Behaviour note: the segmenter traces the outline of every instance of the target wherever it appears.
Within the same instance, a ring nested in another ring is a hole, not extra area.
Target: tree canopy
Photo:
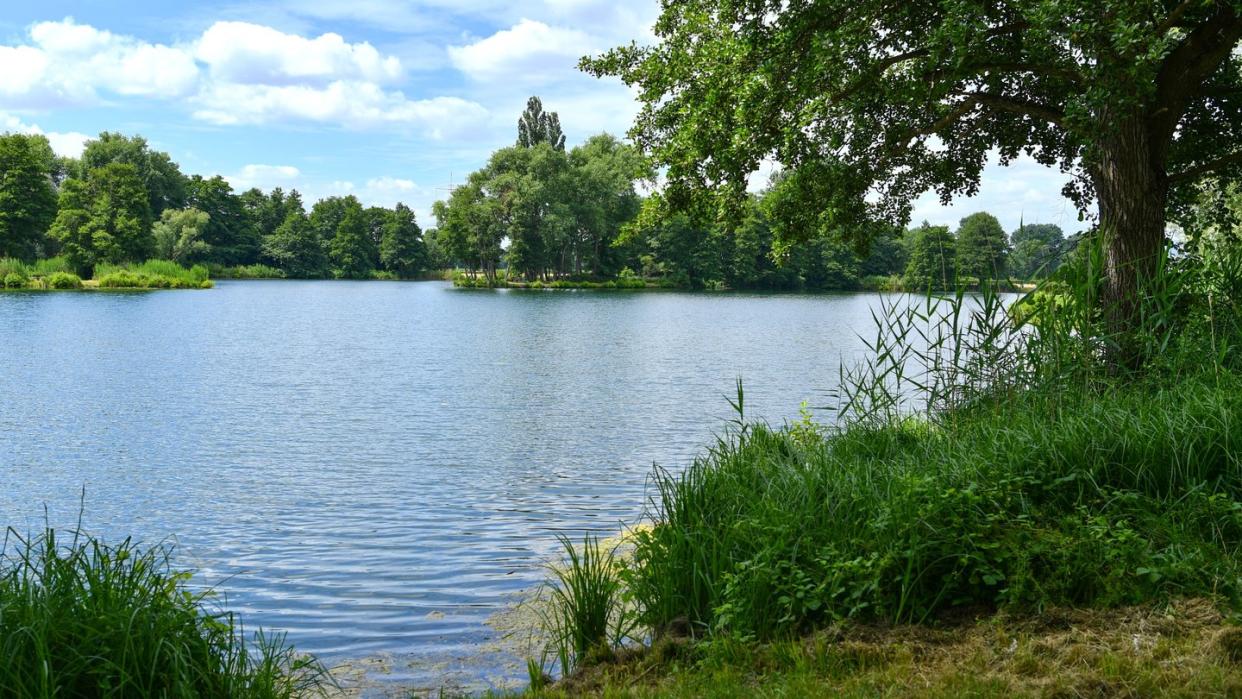
[[[945,201],[978,191],[981,173],[992,152],[1008,163],[1022,153],[1074,174],[1065,193],[1086,213],[1092,206],[1106,251],[1109,299],[1122,308],[1116,317],[1125,326],[1140,284],[1151,277],[1164,240],[1165,220],[1186,210],[1202,178],[1242,175],[1242,75],[1235,47],[1242,36],[1239,2],[1218,0],[1004,0],[997,2],[895,3],[877,0],[744,1],[686,0],[663,3],[654,46],[629,45],[583,61],[584,68],[598,75],[617,75],[639,90],[644,106],[630,135],[667,170],[669,202],[686,210],[711,209],[736,220],[747,177],[768,157],[789,169],[789,185],[815,214],[790,232],[802,236],[826,232],[869,235],[874,225],[908,221],[912,199],[931,189]]]

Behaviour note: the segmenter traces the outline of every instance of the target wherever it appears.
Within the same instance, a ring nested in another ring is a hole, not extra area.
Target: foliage
[[[44,234],[56,216],[56,193],[51,178],[55,160],[45,136],[38,135],[4,134],[0,136],[0,257],[9,256],[31,259],[43,250]]]
[[[47,288],[60,290],[75,289],[79,289],[83,286],[80,278],[75,274],[69,272],[59,271],[51,274],[46,277],[45,281]]]
[[[266,258],[272,260],[278,268],[286,272],[288,276],[299,278],[316,278],[325,276],[328,266],[326,247],[318,232],[312,225],[306,214],[298,209],[290,212],[273,234],[263,241],[263,253]]]
[[[208,215],[208,220],[199,237],[208,246],[206,255],[192,257],[190,261],[226,264],[245,264],[257,261],[260,245],[259,233],[254,223],[248,216],[241,199],[235,195],[230,184],[221,175],[207,179],[194,174],[187,183],[187,205]]]
[[[282,635],[257,634],[247,642],[240,622],[231,614],[210,607],[210,594],[187,589],[189,574],[172,569],[170,547],[140,548],[127,539],[114,547],[76,531],[67,539],[50,527],[37,537],[24,537],[9,528],[0,561],[0,686],[13,696],[167,696],[294,697],[325,688],[330,681],[323,667],[313,659],[295,654]]]
[[[525,148],[529,148],[545,142],[555,150],[564,151],[565,147],[565,136],[561,129],[559,117],[556,112],[545,112],[539,97],[533,96],[528,99],[526,108],[519,118],[517,146]]]
[[[60,244],[63,252],[79,272],[89,272],[99,262],[116,262],[146,259],[155,245],[151,233],[151,213],[146,191],[137,169],[128,163],[115,162],[89,171],[84,180],[70,178],[63,183],[58,202],[59,211],[48,234]]]
[[[12,271],[0,276],[0,285],[7,289],[19,289],[25,287],[28,282],[28,277],[20,272]]]
[[[422,232],[417,223],[414,212],[403,204],[398,204],[393,211],[388,213],[383,223],[382,235],[379,247],[380,261],[384,268],[402,278],[412,278],[426,271],[429,267],[428,253],[423,239]]]
[[[618,76],[637,91],[644,105],[630,134],[668,177],[663,193],[673,208],[707,219],[740,220],[747,180],[767,158],[784,165],[789,199],[803,205],[782,207],[796,219],[782,229],[798,236],[839,233],[866,238],[880,226],[908,221],[913,199],[932,189],[944,201],[975,192],[992,151],[1006,164],[1025,152],[1042,164],[1057,165],[1075,177],[1065,191],[1083,211],[1097,203],[1106,274],[1105,300],[1115,329],[1138,329],[1137,299],[1157,272],[1168,217],[1181,218],[1198,198],[1203,178],[1215,175],[1230,181],[1242,173],[1242,74],[1237,46],[1242,33],[1242,16],[1236,3],[1111,0],[1007,0],[995,3],[898,3],[846,0],[728,2],[691,0],[663,4],[652,44],[623,46],[581,63],[597,76]]]
[[[1009,272],[1019,279],[1044,278],[1054,273],[1061,263],[1063,256],[1069,251],[1069,245],[1059,227],[1052,224],[1023,224],[1009,236],[1012,250],[1009,259]]]
[[[983,280],[995,280],[1005,278],[1008,254],[1008,239],[998,220],[989,213],[979,212],[963,218],[956,233],[957,250],[956,255],[957,270],[960,275]]]
[[[209,266],[210,276],[214,278],[233,279],[279,279],[287,277],[285,272],[280,269],[261,264],[255,264],[232,267]]]
[[[947,226],[932,226],[925,221],[920,227],[912,231],[909,241],[908,263],[905,271],[904,282],[907,289],[953,289],[957,283],[957,247],[955,239]]]
[[[179,210],[166,209],[153,227],[154,251],[157,258],[179,262],[194,259],[203,259],[209,255],[211,248],[202,238],[211,217],[207,214],[192,208]]]
[[[376,266],[377,251],[369,234],[366,216],[363,208],[356,198],[349,196],[340,201],[340,208],[332,214],[339,215],[338,222],[328,244],[329,256],[335,276],[346,278],[366,278]],[[316,211],[320,209],[321,202],[316,205]],[[312,211],[312,223],[315,219],[315,215]]]
[[[147,194],[150,215],[159,218],[165,210],[185,207],[187,200],[187,183],[185,178],[167,153],[151,150],[146,139],[140,136],[127,137],[119,133],[103,132],[98,138],[86,142],[82,155],[71,175],[81,179],[86,178],[91,171],[116,163],[130,165],[134,168]]]

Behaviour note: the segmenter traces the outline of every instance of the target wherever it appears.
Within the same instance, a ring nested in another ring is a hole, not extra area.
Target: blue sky
[[[579,56],[633,40],[647,41],[658,10],[655,0],[624,2],[589,0],[281,0],[182,3],[163,0],[46,0],[6,4],[0,11],[0,129],[47,133],[57,151],[73,155],[86,137],[105,130],[144,134],[156,148],[168,151],[187,174],[224,175],[238,188],[299,188],[308,199],[351,193],[372,204],[409,203],[427,226],[431,202],[444,196],[443,188],[482,165],[491,151],[514,141],[516,119],[529,95],[540,94],[547,109],[558,111],[571,146],[602,130],[623,135],[637,109],[631,91],[618,81],[593,79],[574,69]],[[989,167],[979,194],[944,207],[929,194],[915,203],[914,220],[952,224],[973,211],[991,210],[1009,230],[1020,220],[1058,223],[1068,231],[1080,228],[1074,208],[1059,195],[1065,176],[1025,159],[1008,168]]]

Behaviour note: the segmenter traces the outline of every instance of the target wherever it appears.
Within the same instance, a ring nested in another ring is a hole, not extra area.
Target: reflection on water
[[[875,295],[814,296],[668,293],[464,291],[439,283],[226,281],[209,291],[134,293],[0,293],[0,522],[22,529],[42,527],[45,506],[54,525],[76,521],[80,489],[86,489],[85,528],[99,534],[178,542],[180,563],[198,568],[200,580],[217,587],[250,624],[288,630],[294,644],[334,663],[350,661],[380,681],[435,686],[447,681],[474,687],[525,676],[525,669],[497,647],[485,620],[513,594],[541,579],[540,562],[556,553],[555,530],[610,531],[641,516],[645,477],[653,463],[683,466],[731,415],[724,397],[743,376],[749,415],[777,422],[796,417],[800,400],[823,404],[841,363],[862,351],[856,332],[869,332]]]

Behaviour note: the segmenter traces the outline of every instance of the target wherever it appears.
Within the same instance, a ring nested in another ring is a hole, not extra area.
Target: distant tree
[[[285,219],[272,234],[263,240],[263,256],[291,277],[296,278],[320,278],[328,275],[328,260],[324,242],[303,211],[299,208],[288,211]]]
[[[567,211],[571,219],[560,253],[566,260],[561,263],[562,270],[578,273],[586,271],[596,276],[614,276],[625,263],[623,249],[615,244],[623,226],[634,219],[642,203],[635,187],[636,181],[652,175],[649,163],[634,147],[623,143],[609,134],[598,134],[572,150],[568,162],[569,171],[558,186],[568,203]]]
[[[211,246],[202,239],[210,219],[207,213],[190,208],[180,210],[166,209],[153,227],[154,253],[157,258],[181,262],[209,257]]]
[[[231,186],[223,177],[217,176],[207,179],[195,174],[189,181],[187,200],[190,206],[209,215],[209,220],[201,238],[211,248],[206,258],[193,260],[228,265],[250,264],[258,261],[260,246],[259,232],[245,208],[242,198],[235,194]]]
[[[334,275],[341,278],[366,278],[374,268],[372,261],[373,245],[369,235],[365,211],[355,198],[349,196],[334,235],[329,244],[329,255]]]
[[[1012,251],[1009,260],[1010,273],[1019,279],[1029,279],[1050,274],[1058,268],[1067,246],[1062,230],[1054,224],[1023,224],[1010,235]]]
[[[816,290],[846,290],[857,289],[859,282],[858,261],[850,245],[835,237],[821,237],[805,241],[790,254],[800,273],[805,287]]]
[[[57,215],[57,195],[53,185],[53,170],[55,162],[46,138],[40,135],[0,134],[0,257],[34,258],[42,248],[46,232]]]
[[[59,242],[64,252],[81,275],[90,276],[98,262],[140,261],[146,259],[155,248],[151,230],[151,214],[146,190],[135,167],[127,163],[112,163],[90,171],[85,181],[71,178],[64,183],[60,194],[59,211],[49,233]]]
[[[429,267],[428,251],[413,210],[399,202],[393,211],[388,213],[379,250],[383,267],[403,278],[410,278],[418,275]]]
[[[146,139],[140,136],[127,137],[119,133],[104,132],[96,139],[87,141],[80,159],[79,176],[112,163],[126,163],[135,167],[148,196],[149,206],[154,217],[159,217],[165,209],[185,207],[187,194],[187,181],[177,165],[167,153],[151,150]]]
[[[544,112],[540,97],[532,96],[528,101],[526,109],[520,117],[518,123],[518,133],[517,146],[528,148],[541,143],[547,143],[555,149],[561,151],[565,150],[565,136],[562,131],[558,114],[554,112]]]
[[[881,276],[900,275],[904,273],[908,262],[908,251],[902,243],[901,229],[891,227],[887,230],[881,229],[872,236],[864,255],[860,262],[859,273],[864,276]]]
[[[957,250],[957,270],[960,275],[977,278],[981,280],[999,279],[1005,276],[1008,251],[1008,240],[998,220],[992,214],[980,212],[968,216],[962,219],[956,234]]]
[[[920,227],[910,230],[907,234],[909,257],[904,279],[905,286],[911,289],[925,289],[929,287],[944,289],[952,288],[956,283],[957,272],[956,261],[956,242],[948,226],[932,226],[925,221]]]
[[[273,234],[278,227],[283,223],[288,213],[286,206],[286,196],[282,188],[277,187],[269,194],[265,194],[257,188],[251,188],[240,195],[242,206],[248,218],[261,240]]]

